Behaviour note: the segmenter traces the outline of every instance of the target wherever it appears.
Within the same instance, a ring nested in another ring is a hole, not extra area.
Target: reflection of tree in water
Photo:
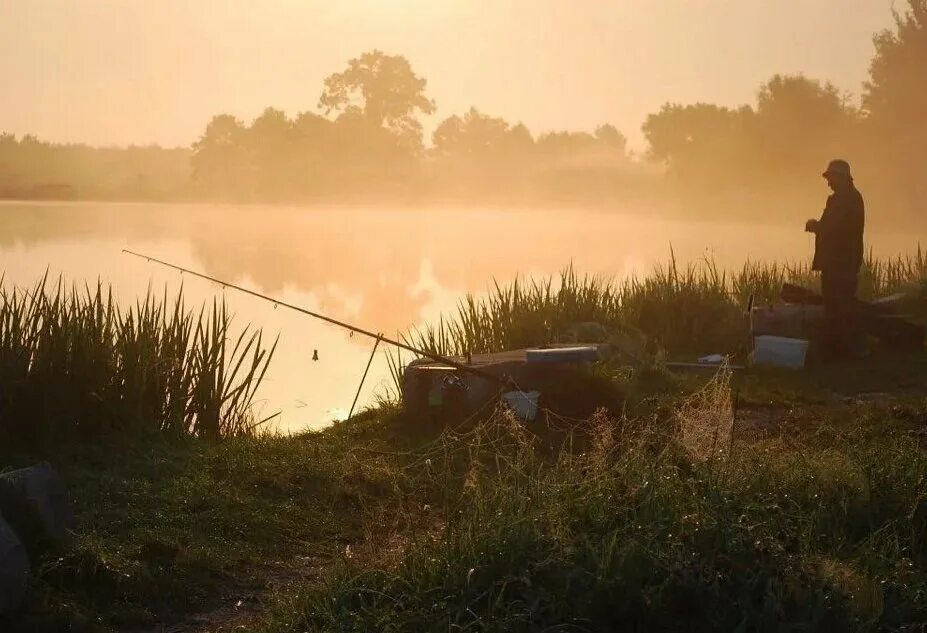
[[[485,291],[495,278],[506,283],[518,274],[555,273],[579,255],[592,270],[615,271],[619,262],[611,241],[589,240],[598,230],[594,223],[562,213],[545,214],[541,219],[534,213],[438,211],[326,211],[262,209],[260,222],[247,221],[217,223],[212,230],[191,235],[195,255],[210,275],[233,280],[247,277],[264,291],[278,296],[287,286],[316,294],[323,309],[333,316],[354,319],[358,324],[387,331],[404,330],[420,320],[423,310],[435,296],[431,290],[447,290],[457,293]],[[437,288],[422,287],[426,262]],[[359,313],[351,313],[346,298],[361,297]],[[454,309],[454,305],[445,305],[442,310]]]
[[[288,287],[317,295],[322,308],[338,316],[392,331],[410,326],[428,300],[428,292],[412,292],[422,270],[422,253],[402,242],[373,214],[364,214],[368,227],[346,220],[355,214],[336,210],[174,205],[72,204],[4,204],[0,210],[0,248],[94,239],[122,240],[127,245],[138,241],[175,240],[189,243],[196,259],[207,274],[234,282],[246,279],[264,293],[279,295]],[[346,299],[360,297],[360,314],[352,314]],[[46,262],[55,271],[55,262]]]
[[[395,249],[384,236],[374,238],[361,227],[354,227],[337,218],[338,212],[313,214],[319,221],[310,223],[267,220],[252,223],[238,222],[226,225],[208,233],[190,236],[196,258],[210,275],[229,280],[248,279],[269,295],[280,296],[288,287],[317,295],[321,309],[333,317],[349,319],[363,326],[391,331],[407,328],[428,300],[426,293],[413,296],[412,289],[419,277],[421,262],[419,254],[407,249]],[[349,310],[349,299],[360,297],[359,314]],[[364,232],[362,237],[355,234],[356,229]]]

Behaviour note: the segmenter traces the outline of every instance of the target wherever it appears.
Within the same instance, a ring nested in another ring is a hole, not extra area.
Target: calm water
[[[623,214],[576,210],[426,210],[188,205],[70,203],[54,204],[0,203],[0,247],[7,284],[31,284],[47,270],[71,281],[110,281],[123,304],[145,294],[147,288],[175,290],[183,283],[189,304],[224,295],[239,324],[253,323],[280,337],[280,345],[259,397],[263,415],[280,411],[279,426],[283,429],[318,427],[347,414],[373,342],[260,300],[123,255],[121,249],[128,248],[221,278],[390,336],[451,311],[464,292],[483,292],[495,278],[506,282],[516,275],[553,275],[572,261],[577,271],[622,276],[645,271],[668,258],[670,243],[681,262],[712,256],[720,265],[739,267],[744,260],[799,259],[809,255],[812,243],[801,227],[759,228],[745,224],[713,224],[649,218],[646,214]],[[877,254],[896,254],[916,247],[917,237],[905,232],[871,232],[866,238]],[[372,365],[360,402],[364,405],[389,383],[382,347]]]

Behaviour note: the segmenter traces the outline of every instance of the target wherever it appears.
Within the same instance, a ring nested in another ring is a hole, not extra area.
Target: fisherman
[[[858,274],[863,261],[864,201],[854,184],[849,165],[845,160],[836,159],[831,161],[822,175],[833,192],[828,198],[821,218],[808,220],[805,230],[815,234],[815,249],[812,270],[820,271],[825,314],[824,351],[826,356],[833,359],[862,354],[863,347],[857,302]]]

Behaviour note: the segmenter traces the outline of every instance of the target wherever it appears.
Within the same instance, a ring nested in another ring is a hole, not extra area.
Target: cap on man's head
[[[828,164],[827,169],[823,172],[822,176],[826,177],[831,176],[841,176],[849,178],[851,177],[850,167],[847,161],[840,159],[834,159]]]

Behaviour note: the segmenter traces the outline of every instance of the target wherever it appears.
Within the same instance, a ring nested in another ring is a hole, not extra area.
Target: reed
[[[751,295],[757,305],[775,302],[785,282],[819,290],[819,280],[808,263],[774,263],[746,262],[738,271],[723,270],[710,258],[682,266],[672,254],[669,263],[658,265],[647,275],[621,280],[579,274],[570,266],[556,278],[518,279],[507,285],[495,282],[487,294],[480,296],[469,294],[457,304],[457,313],[406,333],[405,340],[414,347],[443,355],[490,352],[568,340],[580,324],[591,322],[599,323],[608,333],[627,331],[643,334],[654,346],[680,356],[706,352],[737,352],[746,339],[747,323],[744,314]],[[919,246],[916,254],[879,259],[868,253],[860,275],[860,297],[866,300],[892,293],[918,283],[927,284],[927,256]],[[394,354],[391,363],[396,384],[403,358]]]
[[[186,308],[182,288],[174,298],[150,292],[126,309],[119,307],[109,286],[66,286],[60,279],[52,284],[46,276],[29,289],[0,287],[0,384],[5,385],[0,400],[0,431],[12,439],[40,443],[105,435],[157,431],[172,435],[219,438],[250,432],[258,422],[251,415],[251,402],[272,357],[276,343],[266,348],[261,331],[246,326],[233,338],[232,319],[223,303],[214,302],[195,311]]]

